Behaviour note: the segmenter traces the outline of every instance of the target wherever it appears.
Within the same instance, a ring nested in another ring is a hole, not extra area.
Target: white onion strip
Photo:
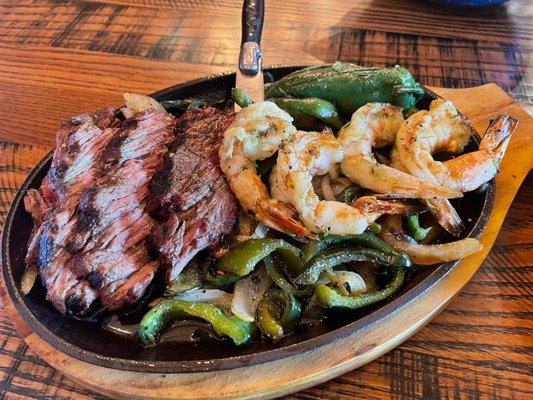
[[[398,251],[402,251],[408,254],[414,264],[421,265],[431,265],[458,260],[482,250],[483,246],[477,239],[471,238],[466,238],[461,240],[443,244],[428,245],[418,244],[409,236],[403,232],[401,225],[401,216],[388,216],[383,219],[383,229],[381,233],[381,237]]]

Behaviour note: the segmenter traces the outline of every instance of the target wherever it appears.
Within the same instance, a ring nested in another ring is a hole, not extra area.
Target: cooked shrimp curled
[[[236,115],[236,119],[225,132],[222,144],[219,150],[220,166],[226,177],[231,188],[244,210],[267,226],[286,233],[292,233],[302,236],[310,236],[308,231],[295,217],[295,209],[279,200],[271,198],[267,189],[257,174],[255,161],[263,160],[275,154],[282,142],[290,137],[296,132],[296,128],[292,125],[292,117],[272,102],[264,101],[244,108]]]
[[[271,174],[270,184],[273,197],[292,204],[298,212],[300,219],[311,232],[317,233],[340,234],[356,234],[361,233],[367,229],[368,225],[384,214],[404,214],[411,211],[411,207],[398,202],[379,200],[373,196],[361,197],[351,204],[334,201],[321,200],[314,191],[312,181],[313,176],[324,175],[343,159],[343,149],[330,131],[318,132],[308,132],[298,131],[288,139],[279,150],[277,163]]]

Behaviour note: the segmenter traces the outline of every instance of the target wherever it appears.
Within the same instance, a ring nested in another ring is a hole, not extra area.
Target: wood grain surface
[[[51,148],[58,123],[78,112],[119,103],[122,91],[147,92],[200,76],[233,68],[237,55],[240,31],[240,1],[188,0],[16,1],[4,0],[0,2],[0,166],[0,216],[2,222],[15,191],[31,168]],[[533,191],[533,177],[529,175],[518,194],[495,245],[478,273],[443,313],[406,343],[366,366],[334,380],[289,397],[295,399],[441,399],[525,399],[533,397]],[[533,102],[532,62],[533,34],[533,8],[528,0],[513,0],[501,7],[471,11],[459,11],[413,0],[293,1],[267,1],[266,20],[263,42],[266,64],[297,64],[340,59],[370,65],[407,65],[425,85],[452,87],[468,87],[494,81],[530,109]],[[52,369],[29,350],[4,314],[0,312],[0,397],[5,398],[101,398]]]

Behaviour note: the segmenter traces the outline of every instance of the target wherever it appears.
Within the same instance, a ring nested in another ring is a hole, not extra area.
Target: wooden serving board
[[[501,89],[495,83],[467,89],[454,89],[432,88],[436,93],[453,102],[462,113],[469,117],[479,132],[484,132],[491,117],[499,113],[509,114],[519,120],[519,125],[513,136],[501,166],[501,172],[496,179],[496,196],[493,213],[480,239],[484,246],[483,251],[467,258],[436,284],[386,318],[375,322],[355,334],[307,352],[280,360],[252,366],[223,371],[180,374],[162,374],[121,371],[85,363],[60,352],[32,332],[19,316],[7,294],[3,281],[0,287],[0,294],[9,315],[19,334],[36,353],[52,366],[74,380],[98,392],[117,398],[190,399],[271,398],[294,392],[328,380],[368,363],[406,340],[439,313],[470,279],[484,260],[496,238],[511,203],[523,180],[533,166],[533,119]]]

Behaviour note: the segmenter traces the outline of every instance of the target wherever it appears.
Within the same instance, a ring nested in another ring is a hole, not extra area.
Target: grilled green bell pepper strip
[[[224,272],[220,271],[213,271],[209,270],[204,272],[203,280],[207,283],[218,288],[223,288],[228,286],[235,282],[241,278],[241,276],[231,273]]]
[[[359,186],[355,184],[351,184],[342,190],[337,196],[337,200],[344,203],[350,204],[354,202],[357,198],[361,196],[363,192],[363,189]]]
[[[207,283],[218,288],[223,288],[229,286],[241,278],[240,276],[232,273],[217,270],[215,264],[216,260],[213,255],[209,254],[202,260],[200,264],[200,268],[202,273],[202,280]]]
[[[431,227],[427,228],[421,228],[419,220],[419,214],[414,214],[406,217],[406,225],[407,231],[410,236],[417,241],[423,240],[431,230]]]
[[[199,269],[197,265],[188,265],[180,274],[179,276],[169,283],[165,290],[164,295],[166,297],[173,297],[187,292],[191,290],[196,289],[200,287],[202,283],[201,274]]]
[[[216,265],[218,270],[227,272],[241,276],[245,276],[252,271],[259,261],[274,252],[280,255],[288,265],[291,270],[301,270],[303,262],[301,256],[301,251],[296,247],[288,243],[281,239],[265,238],[260,238],[256,239],[249,239],[234,246],[222,257],[218,261]]]
[[[256,311],[256,321],[259,328],[264,334],[274,340],[278,340],[286,334],[292,332],[298,321],[301,313],[301,303],[291,294],[278,289],[270,289],[261,300]]]
[[[253,102],[253,101],[246,93],[242,88],[232,88],[231,92],[234,102],[241,107],[244,108],[254,103]]]
[[[380,224],[376,222],[371,222],[373,223],[370,223],[367,229],[367,231],[373,234],[377,234],[380,233],[382,228]]]
[[[337,110],[333,104],[326,100],[318,98],[274,98],[269,99],[293,117],[295,126],[301,129],[306,128],[311,128],[314,124],[315,118],[320,120],[337,130],[341,128],[343,124],[343,122],[339,115]]]
[[[322,252],[311,259],[306,265],[304,272],[299,275],[294,281],[298,284],[312,284],[316,282],[323,271],[344,263],[358,261],[366,261],[375,262],[383,265],[392,266],[407,267],[411,266],[411,261],[405,253],[391,253],[387,254],[374,249],[362,247],[344,247],[342,248],[329,250]]]
[[[302,247],[303,259],[306,263],[321,252],[335,246],[350,245],[357,245],[377,250],[385,254],[398,254],[391,245],[380,239],[373,234],[368,232],[361,233],[363,234],[339,235],[324,235],[306,244]]]
[[[300,98],[317,97],[328,101],[335,105],[338,111],[343,115],[347,117],[351,116],[354,111],[368,102],[380,102],[389,103],[407,109],[415,105],[424,93],[422,86],[418,83],[407,69],[398,66],[386,68],[365,67],[349,63],[337,62],[332,65],[319,65],[296,71],[282,78],[268,87],[265,94],[267,98],[293,97]]]
[[[340,293],[337,289],[321,284],[317,285],[315,291],[316,298],[319,305],[325,308],[335,308],[356,309],[367,306],[385,299],[400,289],[405,279],[405,273],[402,267],[396,266],[393,270],[393,276],[385,288],[372,292],[346,296]]]
[[[298,298],[304,297],[311,293],[313,289],[312,285],[300,289],[294,286],[288,281],[282,268],[278,261],[278,257],[268,256],[263,259],[266,269],[267,273],[275,284],[283,291],[293,295]]]
[[[250,341],[255,331],[255,326],[253,323],[244,321],[234,316],[226,316],[221,309],[208,303],[202,303],[192,302],[174,299],[164,299],[144,316],[139,325],[138,332],[141,341],[146,345],[154,345],[158,335],[165,325],[178,318],[200,318],[210,323],[213,329],[218,335],[230,337],[236,345],[241,345]]]

